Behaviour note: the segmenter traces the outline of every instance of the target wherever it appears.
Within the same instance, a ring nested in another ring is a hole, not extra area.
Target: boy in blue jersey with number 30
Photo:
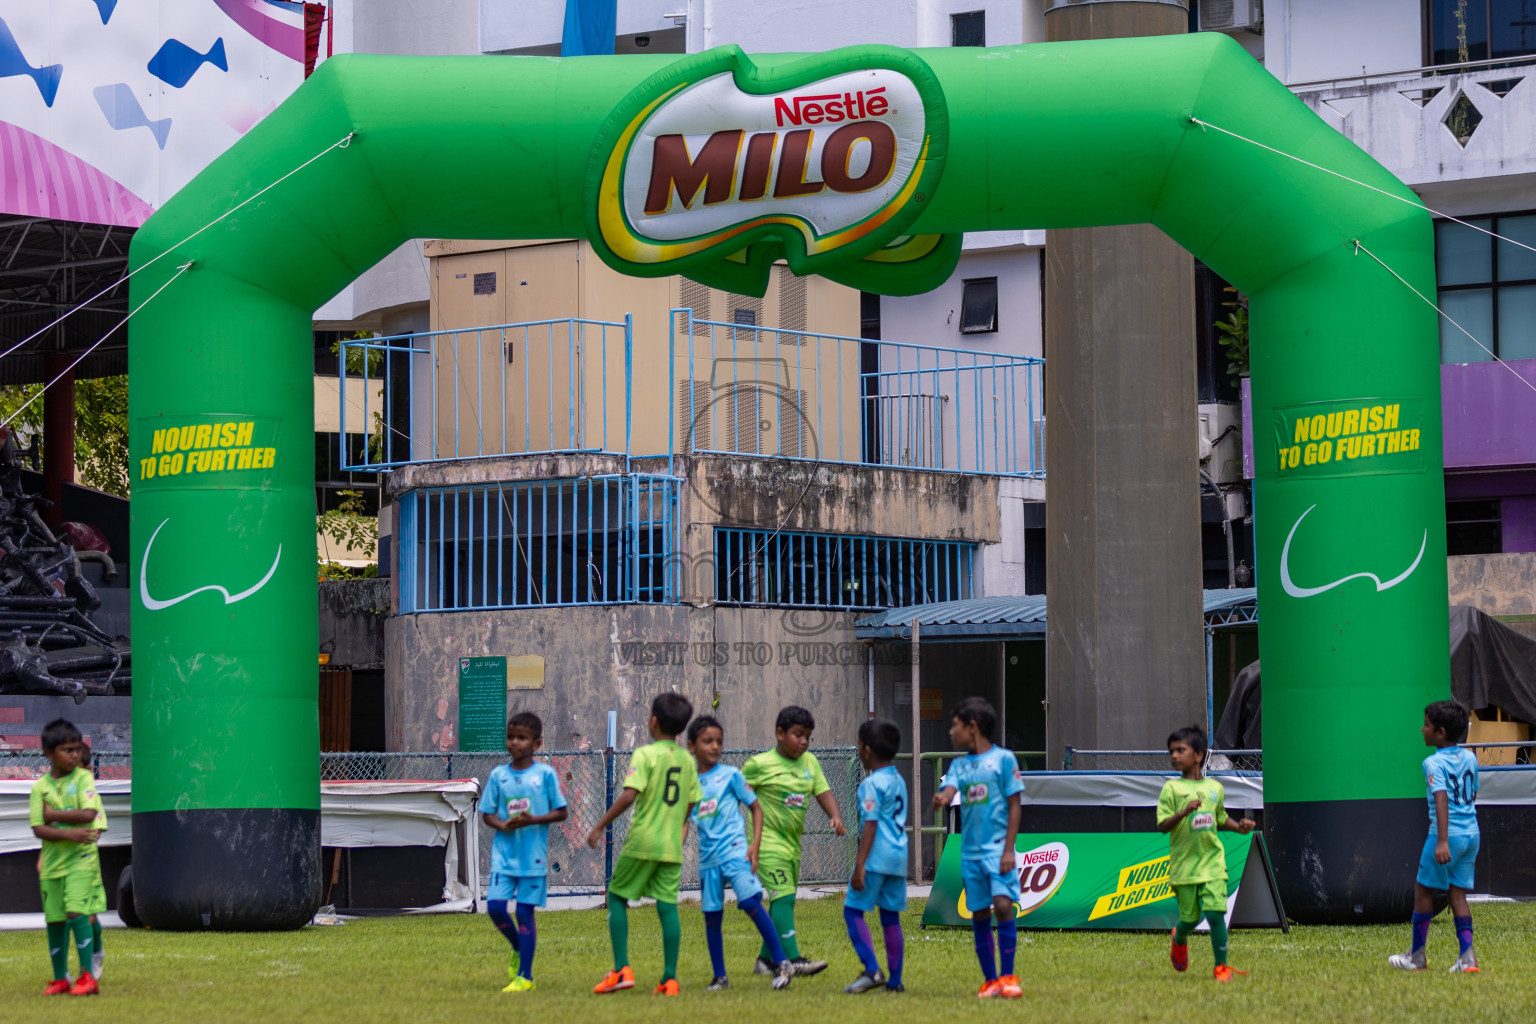
[[[899,914],[907,909],[906,869],[909,846],[905,830],[908,812],[907,786],[892,762],[899,749],[901,735],[898,727],[886,719],[870,719],[859,725],[857,753],[868,774],[856,790],[861,834],[844,910],[848,934],[865,969],[844,991],[855,995],[882,987],[893,992],[903,992],[902,974],[904,943]],[[880,972],[865,914],[875,907],[879,909],[889,969],[888,978]]]
[[[1422,735],[1426,744],[1437,749],[1423,761],[1429,804],[1430,829],[1423,850],[1415,886],[1415,904],[1412,919],[1412,943],[1409,953],[1390,956],[1390,965],[1410,972],[1427,969],[1426,941],[1433,908],[1433,892],[1449,890],[1449,899],[1460,947],[1460,954],[1449,970],[1453,973],[1477,973],[1479,969],[1473,949],[1473,927],[1466,894],[1474,885],[1474,866],[1481,842],[1475,807],[1478,784],[1477,757],[1458,744],[1467,735],[1469,712],[1454,701],[1438,701],[1425,707]]]
[[[976,696],[961,701],[951,712],[950,737],[957,748],[970,752],[952,762],[932,803],[936,810],[947,806],[958,792],[961,799],[962,873],[966,904],[971,913],[976,953],[984,976],[978,998],[1020,998],[1023,990],[1013,968],[1017,942],[1015,914],[1020,892],[1014,849],[1020,817],[1020,796],[1025,786],[1013,752],[994,745],[991,739],[997,716],[989,702]],[[992,917],[996,916],[1001,970],[993,952]]]

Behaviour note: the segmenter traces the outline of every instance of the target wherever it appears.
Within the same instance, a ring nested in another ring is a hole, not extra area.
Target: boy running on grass
[[[1182,776],[1168,781],[1162,788],[1157,809],[1158,830],[1170,835],[1169,883],[1177,898],[1179,922],[1172,934],[1171,959],[1176,971],[1188,969],[1188,939],[1203,915],[1209,926],[1215,963],[1214,977],[1217,982],[1230,982],[1235,972],[1228,966],[1227,891],[1226,855],[1218,831],[1234,831],[1245,834],[1256,828],[1253,819],[1231,820],[1224,809],[1224,786],[1203,776],[1202,767],[1208,747],[1205,732],[1197,725],[1176,730],[1167,739],[1171,766]]]
[[[690,819],[698,829],[699,859],[702,905],[714,978],[705,990],[720,991],[729,988],[723,943],[724,887],[728,881],[736,895],[738,907],[748,915],[760,933],[775,967],[772,988],[777,991],[789,986],[794,969],[781,947],[772,919],[762,902],[763,888],[755,875],[763,827],[763,810],[738,769],[719,763],[723,747],[723,726],[712,716],[699,716],[688,726],[688,745],[697,765],[702,796]],[[752,841],[748,845],[741,815],[742,806],[750,807]]]
[[[962,868],[965,902],[971,913],[975,948],[984,978],[978,998],[1021,998],[1022,990],[1014,965],[1017,942],[1015,912],[1020,895],[1019,880],[1015,865],[1015,843],[1020,817],[1020,797],[1024,784],[1013,752],[994,745],[990,738],[996,723],[996,713],[988,701],[972,696],[960,702],[951,712],[950,736],[957,749],[969,752],[953,761],[932,801],[935,811],[948,806],[958,793],[961,798]],[[1001,969],[994,957],[992,918],[996,916]]]
[[[491,771],[479,806],[484,823],[496,832],[493,841],[491,876],[487,892],[487,910],[492,921],[512,946],[509,984],[502,990],[505,994],[533,991],[532,969],[536,946],[535,907],[545,907],[549,824],[567,820],[567,804],[556,773],[548,764],[534,762],[534,755],[542,744],[542,723],[537,715],[522,711],[512,716],[507,727],[506,748],[511,757],[510,765],[499,765]],[[516,922],[508,912],[508,903],[514,903]]]
[[[807,752],[815,725],[813,716],[805,708],[790,706],[780,710],[776,722],[776,748],[751,757],[742,770],[745,779],[762,803],[765,821],[758,870],[782,947],[793,963],[796,975],[813,975],[827,968],[826,962],[809,960],[802,956],[796,939],[794,911],[801,856],[801,840],[809,796],[816,799],[828,816],[835,834],[840,837],[847,835],[837,805],[817,758]],[[775,970],[770,949],[764,943],[754,967],[755,974],[771,974]]]
[[[633,752],[622,792],[586,839],[590,848],[598,849],[604,830],[633,805],[636,809],[608,887],[609,927],[614,956],[614,970],[593,989],[599,995],[635,987],[634,973],[629,963],[627,901],[650,897],[655,899],[663,937],[664,971],[654,993],[675,997],[680,991],[676,975],[680,933],[677,905],[682,863],[682,841],[686,820],[702,794],[693,758],[674,739],[682,733],[692,715],[692,704],[679,693],[662,693],[653,700],[648,727],[654,742]]]
[[[43,994],[97,995],[99,989],[92,973],[95,948],[91,918],[107,910],[96,842],[108,825],[92,774],[79,765],[84,749],[80,730],[68,720],[58,719],[45,726],[39,739],[51,770],[33,784],[30,796],[30,823],[34,834],[43,842],[39,870],[43,906],[54,979]],[[73,985],[67,980],[68,942],[73,938],[81,973]]]
[[[843,911],[849,935],[865,971],[843,990],[854,995],[883,987],[889,991],[903,993],[902,972],[905,945],[899,916],[907,907],[906,873],[908,844],[905,828],[908,810],[908,792],[904,781],[892,763],[900,744],[900,728],[886,719],[869,719],[859,726],[857,755],[869,775],[859,784],[857,795],[861,837]],[[889,968],[889,979],[880,972],[865,914],[878,906]]]
[[[1449,969],[1453,973],[1479,973],[1473,946],[1473,927],[1466,894],[1474,885],[1474,867],[1481,840],[1475,805],[1479,782],[1476,756],[1458,745],[1467,733],[1469,713],[1454,701],[1439,701],[1425,707],[1422,734],[1426,745],[1437,748],[1423,763],[1429,802],[1430,829],[1422,851],[1415,887],[1415,903],[1412,918],[1412,943],[1409,953],[1390,956],[1389,964],[1402,970],[1421,971],[1427,968],[1425,948],[1433,907],[1434,890],[1447,890],[1461,953]]]

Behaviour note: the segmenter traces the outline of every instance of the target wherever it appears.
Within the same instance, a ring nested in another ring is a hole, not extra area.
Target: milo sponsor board
[[[1016,904],[1019,927],[1039,929],[1138,930],[1168,930],[1177,923],[1177,901],[1168,883],[1169,849],[1167,837],[1160,833],[1088,833],[1084,834],[1020,835],[1016,838],[1015,868],[1019,877],[1020,898]],[[1221,833],[1228,873],[1228,920],[1237,927],[1286,927],[1283,909],[1261,834]],[[972,916],[961,880],[961,844],[957,837],[947,842],[923,919],[923,926],[967,926]]]

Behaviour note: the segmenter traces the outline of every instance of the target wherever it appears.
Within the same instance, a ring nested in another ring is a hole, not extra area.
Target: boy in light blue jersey
[[[991,704],[982,698],[971,696],[952,709],[950,735],[956,748],[970,752],[952,762],[932,803],[936,810],[944,808],[959,794],[961,801],[962,843],[962,877],[966,905],[971,913],[976,953],[985,979],[978,998],[1021,998],[1022,988],[1013,968],[1017,942],[1015,912],[1020,893],[1014,850],[1020,815],[1020,793],[1025,789],[1014,753],[994,745],[990,738],[997,719]],[[1001,973],[994,958],[991,919],[996,916]]]
[[[549,824],[567,820],[567,803],[554,770],[547,764],[534,762],[534,754],[542,745],[542,721],[534,714],[520,711],[508,721],[506,748],[511,757],[511,765],[499,765],[490,772],[479,806],[483,822],[497,833],[493,838],[491,874],[487,892],[488,915],[513,948],[509,969],[510,983],[501,991],[510,993],[533,991],[532,969],[536,948],[535,908],[546,905]],[[509,902],[515,903],[515,924],[506,907]]]
[[[1454,701],[1439,701],[1426,706],[1421,730],[1426,745],[1437,748],[1423,763],[1429,807],[1430,830],[1423,848],[1415,886],[1415,904],[1412,919],[1412,943],[1409,953],[1390,956],[1389,964],[1402,970],[1419,971],[1427,969],[1426,944],[1435,891],[1447,890],[1461,952],[1450,968],[1451,973],[1479,973],[1479,968],[1473,948],[1473,927],[1466,894],[1474,886],[1474,868],[1481,841],[1475,806],[1478,789],[1477,757],[1458,745],[1468,732],[1469,712]]]
[[[739,908],[749,916],[759,931],[774,963],[773,990],[787,989],[795,969],[784,952],[772,920],[761,899],[765,890],[755,875],[763,823],[763,811],[739,769],[719,763],[723,747],[723,726],[712,716],[699,716],[690,723],[686,737],[698,769],[701,798],[688,820],[697,828],[702,904],[714,976],[705,991],[720,991],[729,988],[723,945],[724,889],[728,881],[734,891]],[[753,842],[747,843],[741,808],[750,808]]]
[[[851,995],[884,987],[891,992],[903,992],[904,939],[899,916],[907,907],[906,870],[909,843],[905,829],[909,804],[906,784],[892,763],[900,744],[900,728],[886,719],[871,719],[862,723],[858,731],[858,757],[869,775],[861,782],[856,793],[862,832],[843,913],[849,935],[865,971],[844,989]],[[865,916],[868,910],[879,907],[890,977],[881,974]]]

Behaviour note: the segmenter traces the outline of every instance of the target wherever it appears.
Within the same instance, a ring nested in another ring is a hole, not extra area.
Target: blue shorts
[[[521,903],[543,908],[546,904],[547,876],[515,876],[503,874],[491,874],[487,892],[487,901],[503,901]]]
[[[845,906],[861,913],[877,908],[900,913],[907,909],[907,885],[904,875],[886,874],[866,871],[864,888],[861,892],[849,886],[845,900]]]
[[[1451,862],[1442,865],[1435,860],[1436,836],[1432,834],[1427,837],[1422,853],[1416,881],[1427,888],[1443,891],[1453,886],[1468,892],[1473,890],[1475,861],[1479,852],[1480,835],[1465,836],[1451,835],[1446,839],[1451,853]]]
[[[1002,873],[992,869],[998,861],[990,859],[984,861],[964,859],[961,863],[966,906],[973,913],[978,910],[991,910],[993,897],[1004,896],[1017,905],[1020,900],[1020,886],[1017,872]]]
[[[746,859],[738,857],[715,866],[700,869],[702,911],[708,912],[724,910],[724,888],[728,882],[735,893],[738,904],[764,892],[763,888]]]

